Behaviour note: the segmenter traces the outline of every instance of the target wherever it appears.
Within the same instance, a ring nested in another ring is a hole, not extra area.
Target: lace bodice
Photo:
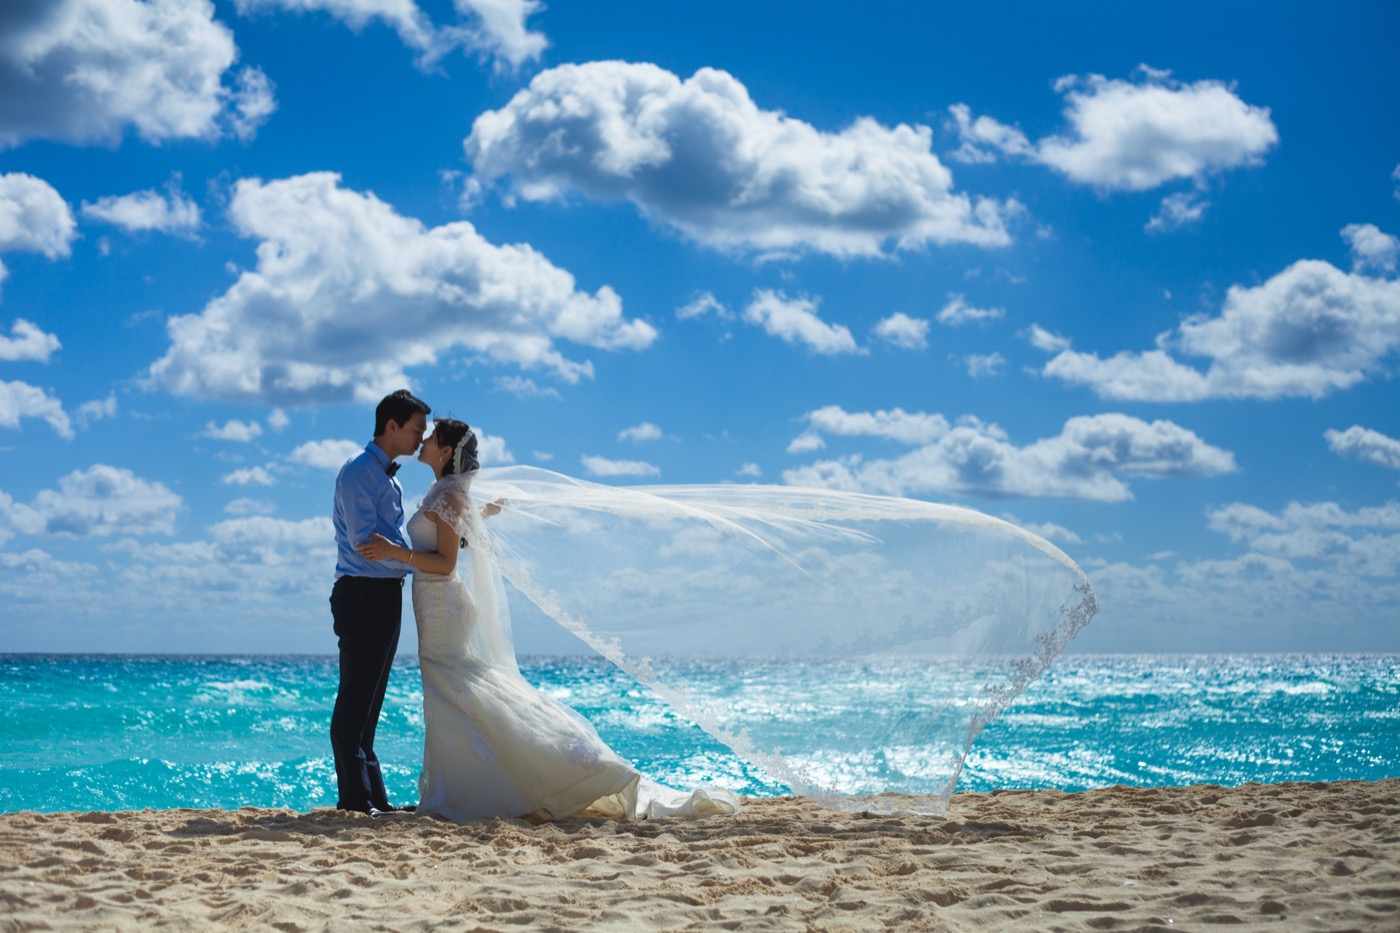
[[[412,547],[414,551],[432,552],[438,550],[438,527],[432,517],[419,509],[408,522],[407,529]],[[456,571],[449,575],[434,574],[419,570],[415,572],[414,579],[448,579],[456,577]]]

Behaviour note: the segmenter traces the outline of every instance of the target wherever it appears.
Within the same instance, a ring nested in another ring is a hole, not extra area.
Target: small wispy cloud
[[[962,294],[954,294],[936,316],[936,320],[941,324],[954,327],[975,323],[983,323],[999,319],[1005,316],[1005,311],[1000,308],[980,308],[969,305]]]
[[[872,332],[879,339],[894,346],[904,349],[923,349],[927,347],[927,336],[931,325],[926,320],[914,318],[901,312],[896,312],[877,323]]]
[[[617,439],[624,442],[639,443],[660,440],[663,436],[663,431],[653,423],[645,421],[618,432]]]
[[[583,467],[591,475],[604,478],[625,477],[648,477],[660,475],[660,469],[654,465],[643,461],[629,460],[617,460],[591,455],[586,455],[580,458]]]
[[[240,443],[248,443],[262,435],[263,431],[261,425],[254,421],[229,420],[221,426],[212,421],[208,422],[200,433],[200,437],[224,441]]]

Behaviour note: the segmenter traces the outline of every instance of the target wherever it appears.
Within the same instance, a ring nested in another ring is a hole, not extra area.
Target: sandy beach
[[[946,818],[833,812],[794,798],[751,800],[738,818],[629,823],[585,819],[542,825],[500,820],[462,826],[411,816],[376,820],[324,810],[304,814],[265,809],[40,814],[24,812],[0,815],[0,929],[124,928],[327,930],[368,929],[609,929],[1194,930],[1220,925],[1277,930],[1400,930],[1400,778],[1385,781],[1141,789],[1111,788],[1076,794],[1040,791],[956,795]]]

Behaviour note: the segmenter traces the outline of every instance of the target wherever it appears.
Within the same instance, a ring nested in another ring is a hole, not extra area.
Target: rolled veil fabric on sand
[[[511,649],[510,598],[523,598],[744,758],[796,792],[845,809],[944,811],[976,735],[1054,660],[1097,610],[1094,593],[1083,571],[1057,547],[1023,528],[969,509],[907,499],[822,489],[758,485],[606,486],[529,466],[480,469],[470,487],[476,504],[504,500],[504,511],[483,523],[471,508],[466,519],[481,632],[479,650],[497,656]],[[879,700],[851,708],[852,689]]]

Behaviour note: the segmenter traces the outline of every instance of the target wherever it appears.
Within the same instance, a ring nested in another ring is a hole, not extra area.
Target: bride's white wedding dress
[[[701,788],[689,793],[671,790],[649,780],[611,750],[588,721],[572,709],[539,691],[519,674],[511,641],[503,588],[482,522],[469,497],[471,474],[445,477],[434,484],[407,526],[414,551],[437,551],[438,527],[428,513],[438,514],[469,543],[459,554],[457,571],[450,575],[413,573],[412,596],[418,635],[425,720],[425,743],[418,812],[455,820],[533,815],[560,818],[586,811],[622,818],[705,815],[735,812],[740,806],[737,796],[719,788]]]

